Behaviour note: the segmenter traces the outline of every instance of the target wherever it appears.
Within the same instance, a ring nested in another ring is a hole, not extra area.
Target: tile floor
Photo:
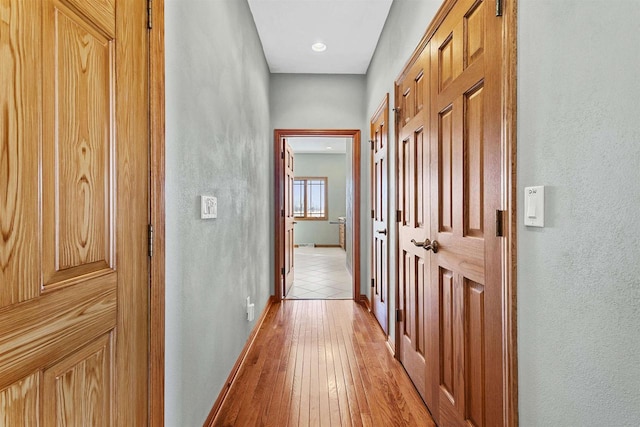
[[[295,249],[294,257],[294,282],[286,294],[286,299],[352,299],[352,278],[346,267],[346,252],[340,248],[325,248],[301,247]]]

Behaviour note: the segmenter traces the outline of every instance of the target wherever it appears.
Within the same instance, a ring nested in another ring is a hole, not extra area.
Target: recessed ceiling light
[[[331,146],[327,146],[326,148],[327,150],[331,150],[334,148]]]
[[[324,52],[327,48],[326,44],[325,44],[321,42],[316,42],[318,43],[315,43],[311,46],[313,51],[318,52]]]

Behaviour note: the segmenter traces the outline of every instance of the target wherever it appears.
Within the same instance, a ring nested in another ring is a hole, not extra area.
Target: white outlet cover
[[[545,186],[533,186],[531,187],[525,187],[524,194],[524,222],[525,226],[536,227],[544,227],[545,196],[544,198]]]
[[[213,219],[217,218],[217,198],[213,196],[209,196],[201,195],[201,219]]]

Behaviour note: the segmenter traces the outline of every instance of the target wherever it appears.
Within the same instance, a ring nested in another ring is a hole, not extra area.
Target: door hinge
[[[371,218],[374,219],[375,217],[375,212],[372,208],[371,213]]]
[[[396,107],[391,110],[394,112],[394,123],[396,123],[397,124],[400,120],[400,110],[402,110],[398,107]]]
[[[496,10],[495,12],[497,17],[503,16],[502,15],[502,10],[503,6],[502,4],[502,0],[496,0]]]
[[[152,0],[147,0],[147,6],[148,20],[147,27],[148,29],[152,29],[153,27],[153,19]]]
[[[375,141],[373,140],[369,140],[371,147],[372,150],[376,149],[375,148]]]
[[[401,222],[402,220],[402,211],[398,210],[396,212],[396,222]]]
[[[285,216],[285,212],[283,208],[281,211],[281,216],[284,217]]]
[[[504,237],[504,215],[505,211],[500,210],[496,210],[496,215],[495,219],[496,223],[496,231],[495,233],[496,237]]]
[[[375,278],[372,278],[371,281],[371,287],[374,288],[375,286]]]
[[[285,157],[285,153],[283,152],[281,152],[281,159],[284,159]]]
[[[400,309],[396,309],[396,321],[398,322],[402,322],[403,320],[403,311]]]
[[[281,269],[281,273],[284,277],[285,273],[285,269],[283,266]]]
[[[148,256],[151,257],[153,256],[154,233],[154,229],[152,224],[148,224]]]

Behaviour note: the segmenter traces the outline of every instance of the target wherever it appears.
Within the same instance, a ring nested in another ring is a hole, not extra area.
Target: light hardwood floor
[[[217,426],[417,426],[429,427],[435,426],[426,408],[402,367],[391,355],[385,343],[384,335],[373,317],[364,307],[349,300],[286,300],[272,306],[242,367],[213,424]]]

